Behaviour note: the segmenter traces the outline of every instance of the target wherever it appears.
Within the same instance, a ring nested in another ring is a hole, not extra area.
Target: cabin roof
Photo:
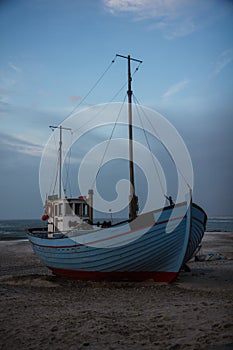
[[[66,202],[71,203],[71,202],[74,203],[86,203],[87,199],[87,197],[86,196],[72,197],[58,198],[58,196],[48,196],[47,202],[51,202],[64,203],[68,203]]]

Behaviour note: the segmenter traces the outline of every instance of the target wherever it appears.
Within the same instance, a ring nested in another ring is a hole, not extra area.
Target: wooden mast
[[[133,158],[133,137],[132,116],[132,94],[133,94],[131,86],[132,79],[131,72],[131,61],[135,61],[141,63],[142,63],[142,61],[131,57],[130,55],[126,56],[116,54],[118,55],[115,56],[121,57],[127,59],[128,63],[128,89],[127,93],[128,97],[128,116],[129,138],[129,161],[130,179],[131,187],[130,185],[129,206],[129,220],[133,220],[137,215],[138,207],[138,198],[135,193],[134,167]]]
[[[53,130],[59,128],[60,132],[59,143],[59,189],[59,193],[58,195],[60,200],[62,197],[62,130],[73,130],[70,128],[62,127],[61,125],[59,126],[48,126]]]
[[[61,124],[59,128],[60,130],[59,150],[59,199],[61,199],[62,195],[61,197],[62,191],[62,127]]]

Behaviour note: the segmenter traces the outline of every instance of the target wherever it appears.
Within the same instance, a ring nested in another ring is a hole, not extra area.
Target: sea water
[[[233,217],[228,217],[222,216],[224,217],[209,217],[207,223],[207,227],[206,231],[211,232],[233,232]]]
[[[27,229],[30,228],[40,227],[44,227],[47,225],[41,220],[36,219],[38,220],[0,220],[0,240],[18,240],[27,239],[26,232]]]
[[[46,227],[46,223],[41,220],[0,220],[0,241],[7,240],[20,240],[27,239],[26,233],[26,229],[30,228],[41,227]],[[207,223],[207,227],[206,231],[211,232],[233,232],[233,217],[209,217]]]

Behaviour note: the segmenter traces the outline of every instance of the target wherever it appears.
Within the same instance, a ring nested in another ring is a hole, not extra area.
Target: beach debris
[[[208,254],[204,254],[196,255],[195,257],[195,261],[210,261],[221,260],[225,259],[225,256],[223,254],[219,253],[206,253]]]

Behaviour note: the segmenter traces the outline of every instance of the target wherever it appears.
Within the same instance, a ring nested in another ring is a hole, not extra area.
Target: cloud
[[[155,24],[150,26],[150,29],[157,29],[163,32],[165,38],[168,39],[172,39],[178,37],[182,37],[186,36],[190,34],[198,29],[198,25],[196,24],[192,18],[187,18],[179,22],[177,19],[171,20],[162,20]]]
[[[176,37],[188,35],[199,28],[199,17],[205,13],[208,6],[199,0],[178,0],[180,1],[174,0],[102,0],[107,11],[114,15],[126,13],[131,14],[134,20],[155,20],[156,23],[150,24],[150,29],[157,29],[163,32],[164,36],[169,39]]]
[[[173,85],[162,95],[162,99],[167,99],[181,91],[189,82],[188,80],[184,80],[177,83],[178,84]]]
[[[155,16],[157,17],[166,16],[174,16],[175,9],[179,6],[179,2],[172,0],[116,0],[104,0],[104,3],[108,11],[114,14],[122,12],[130,12],[136,14],[138,19],[142,19],[151,18]],[[184,2],[181,0],[180,3]]]
[[[223,51],[219,56],[218,60],[212,73],[212,76],[216,76],[221,73],[222,70],[233,61],[233,51],[232,49],[228,49],[228,50]]]
[[[1,70],[0,75],[0,108],[3,103],[10,103],[12,99],[13,93],[14,95],[17,90],[17,85],[18,79],[19,78],[15,79],[15,71],[19,68],[14,68],[14,72],[7,72],[9,71],[3,72]],[[7,64],[10,65],[10,63]]]
[[[0,112],[3,108],[4,112],[10,105],[10,100],[9,96],[8,96],[4,94],[8,93],[8,91],[0,88]]]
[[[18,73],[21,73],[22,71],[23,70],[14,64],[10,62],[8,64],[12,69]]]
[[[6,154],[9,152],[11,152],[15,154],[20,154],[27,155],[35,157],[41,157],[41,156],[43,149],[43,145],[37,143],[27,138],[26,136],[22,135],[16,135],[18,136],[13,135],[9,135],[2,133],[0,133],[0,141],[2,153]]]

